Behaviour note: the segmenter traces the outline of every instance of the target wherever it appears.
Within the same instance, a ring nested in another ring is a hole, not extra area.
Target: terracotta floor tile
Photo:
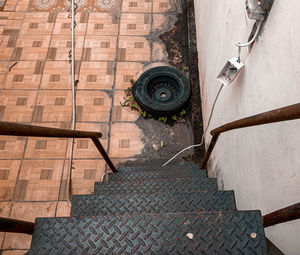
[[[16,7],[18,0],[8,0],[10,1],[6,1],[6,3],[4,7],[4,11],[14,11]]]
[[[167,16],[163,14],[159,13],[160,14],[155,13],[157,14],[153,14],[153,30],[161,30],[164,26],[164,25],[168,24]]]
[[[39,203],[33,202],[23,202],[19,203],[14,203],[12,209],[11,218],[21,219],[22,220],[34,222],[36,217],[54,217],[55,214],[56,202],[37,202]],[[6,233],[2,249],[29,249],[31,241],[31,236],[22,234]]]
[[[99,91],[77,91],[76,96],[77,117],[77,121],[88,122],[99,122],[108,121],[112,104],[112,101],[107,92]]]
[[[11,202],[0,202],[0,216],[3,217],[9,217],[10,210],[11,208],[11,204],[12,206]],[[0,234],[2,234],[1,232]]]
[[[113,36],[86,36],[84,48],[83,53],[83,60],[90,61],[88,60],[105,61],[111,61],[115,60],[117,38]]]
[[[45,60],[47,53],[50,40],[51,36],[49,35],[19,35],[12,57],[12,60]]]
[[[47,60],[61,60],[68,61],[70,60],[69,53],[71,49],[71,33],[64,35],[53,35],[52,37],[50,46],[47,53]],[[75,36],[75,60],[80,60],[81,58],[84,39],[84,36]]]
[[[19,160],[0,160],[0,188],[1,186],[0,193],[0,201],[11,201],[13,198],[14,191],[18,174],[20,166],[21,161]]]
[[[11,233],[6,233],[4,239],[2,248],[3,250],[8,249],[6,250],[19,249],[29,249],[30,247],[32,236],[30,235],[19,234]]]
[[[54,23],[49,20],[50,13],[42,12],[37,12],[33,13],[26,13],[25,17],[21,31],[21,34],[27,34],[25,35],[36,34],[52,34],[54,26]]]
[[[25,154],[25,158],[47,158],[51,159],[58,158],[63,158],[65,157],[68,141],[66,138],[37,138],[30,137],[28,140],[26,149]]]
[[[127,88],[132,86],[131,81],[132,80],[136,81],[138,77],[138,74],[142,72],[143,68],[143,64],[142,63],[132,62],[118,62],[117,65],[116,82],[116,86],[115,84],[116,89],[123,89],[121,90],[127,89]]]
[[[4,217],[9,218],[9,215],[11,207],[11,203],[9,202],[0,202],[0,217]],[[1,232],[0,233],[0,245],[1,247],[4,237],[5,233]],[[3,253],[4,252],[0,253],[3,254]]]
[[[93,12],[97,11],[98,12],[119,11],[120,7],[120,0],[109,1],[105,0],[106,1],[100,1],[91,0],[87,1],[76,1],[78,5],[77,12]],[[48,2],[44,2],[41,4],[37,5],[36,2],[40,3],[39,2],[39,1],[32,0],[30,4],[30,9],[28,10],[35,11],[68,11],[70,8],[70,3],[68,0],[64,0],[52,2],[48,6]]]
[[[132,110],[128,107],[122,107],[120,103],[120,102],[123,103],[124,102],[125,92],[123,91],[115,91],[114,96],[113,114],[112,121],[135,121],[139,118],[139,114],[137,111],[133,110]]]
[[[95,146],[91,139],[75,139],[74,144],[73,158],[76,159],[93,159],[97,158],[102,159],[101,155]],[[99,139],[105,149],[107,149],[108,137],[108,133],[109,129],[107,123],[76,123],[76,130],[91,131],[101,132],[103,136]]]
[[[54,29],[53,34],[58,35],[65,35],[69,36],[71,31],[71,18],[68,17],[69,13],[67,12],[62,12],[57,14],[57,16]],[[88,15],[90,14],[86,13],[77,13],[75,16],[76,25],[75,28],[75,33],[77,36],[81,35],[85,35],[87,26]]]
[[[123,13],[121,19],[121,23],[120,34],[123,35],[145,35],[149,34],[151,29],[151,25],[152,15],[151,15],[147,13],[146,14],[140,13]]]
[[[20,12],[25,11],[27,11],[30,0],[18,0],[17,6],[16,7],[16,11]]]
[[[0,254],[5,255],[25,255],[27,252],[27,250],[5,250]]]
[[[150,48],[149,43],[146,39],[145,37],[125,36],[120,36],[119,46],[118,53],[118,61],[150,61]]]
[[[11,57],[14,50],[14,45],[16,43],[11,41],[16,41],[16,39],[17,37],[14,35],[0,35],[0,52],[1,60],[10,60]]]
[[[41,86],[42,89],[71,89],[71,64],[67,61],[47,61],[45,64]]]
[[[115,63],[113,62],[83,62],[81,63],[79,80],[78,89],[111,89],[113,85],[114,77],[113,78],[114,73]]]
[[[8,73],[8,69],[9,63],[8,61],[2,61],[4,62],[0,62],[0,90],[4,84],[4,80],[7,73]]]
[[[25,221],[34,222],[36,217],[54,217],[56,205],[56,202],[15,202],[13,205],[11,214],[11,218],[20,219]]]
[[[16,190],[15,199],[17,201],[42,201],[57,200],[59,192],[60,184],[64,160],[24,160],[21,168]]]
[[[37,91],[9,91],[5,90],[0,93],[0,120],[4,121],[15,122],[30,122],[32,118],[33,108],[35,102]]]
[[[70,207],[67,202],[61,201],[60,202],[59,201],[57,205],[56,216],[54,217],[70,217],[71,208]]]
[[[18,35],[22,26],[23,21],[22,20],[18,20],[2,19],[4,20],[0,20],[0,30],[1,34],[6,35],[12,34],[17,35]]]
[[[23,157],[24,149],[27,138],[23,137],[2,136],[1,136],[0,139],[0,159],[19,159]]]
[[[149,12],[150,14],[152,7],[152,1],[150,0],[123,0],[122,8],[122,12]]]
[[[55,90],[57,91],[40,91],[38,98],[36,107],[34,109],[33,118],[33,122],[64,122],[71,121],[72,111],[72,106],[71,91],[61,91]]]
[[[87,31],[87,35],[99,36],[104,35],[117,35],[118,33],[118,22],[117,17],[116,17],[111,13],[90,13]]]
[[[24,19],[25,15],[25,13],[21,12],[14,12],[6,11],[2,11],[1,13],[0,11],[0,16],[2,20],[6,20],[4,19],[11,20],[19,20],[17,19],[21,20]],[[10,4],[14,2],[16,0],[9,0],[8,2],[7,0],[5,7],[6,7]]]
[[[171,9],[170,0],[153,0],[153,12],[166,12],[170,10]]]
[[[7,89],[38,89],[39,87],[42,74],[44,65],[44,61],[20,61],[14,66],[8,74],[5,81],[4,88]]]
[[[111,132],[111,143],[110,156],[113,158],[132,157],[136,155],[140,154],[144,146],[142,141],[143,137],[142,131],[140,130],[136,124],[132,123],[116,123],[112,125]]]
[[[105,170],[105,160],[73,160],[73,166],[74,168],[72,172],[72,195],[87,194],[92,194],[94,191],[94,183],[101,180]],[[63,183],[62,184],[60,196],[60,200],[66,200],[66,187],[67,171],[68,161],[66,161],[64,171]]]

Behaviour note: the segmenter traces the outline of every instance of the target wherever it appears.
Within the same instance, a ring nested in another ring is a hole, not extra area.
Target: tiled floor
[[[76,16],[76,48],[75,52],[76,64],[76,77],[79,81],[76,96],[76,128],[80,130],[99,131],[103,133],[102,142],[114,162],[118,162],[133,159],[144,149],[146,140],[151,142],[151,138],[142,132],[135,122],[138,118],[138,114],[120,106],[124,91],[143,69],[154,61],[153,56],[164,55],[166,52],[153,52],[154,42],[148,39],[149,34],[164,24],[170,15],[176,15],[176,10],[171,10],[171,0],[113,0],[109,1],[97,0],[76,0],[79,7]],[[46,1],[35,0],[7,0],[4,11],[0,12],[0,120],[63,128],[70,128],[72,108],[69,54],[71,44],[70,21],[67,10],[68,1],[48,0],[49,6],[39,5]],[[66,200],[66,185],[69,143],[67,139],[27,138],[0,136],[0,216],[33,221],[36,217],[49,216],[68,216],[70,210]],[[99,181],[106,169],[105,163],[95,148],[92,142],[86,139],[77,139],[74,144],[73,167],[73,194],[88,194],[93,192],[94,182]],[[24,254],[30,245],[31,237],[25,235],[0,233],[0,246],[3,255],[14,254]],[[166,59],[165,55],[157,59]]]

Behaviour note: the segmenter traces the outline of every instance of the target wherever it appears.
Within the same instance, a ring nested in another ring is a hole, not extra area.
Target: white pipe
[[[72,118],[71,129],[75,131],[75,120],[76,116],[75,99],[75,42],[74,38],[75,32],[75,5],[74,0],[71,0],[71,7],[72,11],[71,16],[72,14],[71,29],[71,34],[72,38],[71,45],[71,76],[72,96]],[[67,201],[70,207],[71,207],[71,182],[72,164],[73,148],[74,142],[74,138],[71,138],[70,142],[69,159],[68,165],[67,182]]]
[[[240,42],[235,43],[236,46],[241,47],[246,47],[253,43],[256,39],[260,30],[261,26],[263,22],[263,20],[261,20],[258,24],[256,31],[252,39],[248,42],[243,44],[239,43]]]

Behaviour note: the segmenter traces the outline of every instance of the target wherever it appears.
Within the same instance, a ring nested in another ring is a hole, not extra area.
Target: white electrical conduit
[[[178,156],[185,151],[190,149],[193,148],[202,146],[202,145],[204,141],[204,137],[206,134],[208,130],[211,120],[214,110],[217,100],[224,86],[224,84],[222,84],[217,94],[212,107],[208,121],[207,126],[203,134],[201,139],[201,143],[199,144],[189,146],[185,148],[179,152],[170,159],[165,163],[161,166],[163,167],[165,166],[173,160]]]
[[[75,5],[74,1],[76,0],[71,0],[71,7],[72,11],[71,16],[72,19],[71,24],[71,34],[72,38],[71,45],[71,75],[72,95],[72,117],[71,130],[75,130],[76,111],[75,104],[75,53],[75,49],[74,51],[75,45],[74,35],[75,33]],[[71,203],[72,189],[71,185],[72,167],[72,160],[73,152],[74,138],[71,138],[70,143],[69,155],[69,159],[67,173],[67,185],[66,189],[67,195],[67,201],[69,206],[71,207]]]
[[[252,44],[256,39],[260,30],[261,26],[263,22],[263,20],[262,20],[258,23],[256,31],[252,39],[248,42],[243,44],[238,42],[234,44],[240,48],[241,47],[246,47]]]

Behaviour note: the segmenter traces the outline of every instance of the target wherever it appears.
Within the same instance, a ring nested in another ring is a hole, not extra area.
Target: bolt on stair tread
[[[172,192],[190,192],[207,190],[208,191],[213,191],[217,190],[217,184],[216,179],[212,178],[207,179],[199,178],[186,178],[182,179],[174,179],[170,180],[166,179],[158,180],[149,180],[116,182],[99,182],[95,183],[94,193],[98,195],[113,194],[128,194],[139,193],[152,194]]]
[[[157,213],[188,212],[211,211],[232,210],[236,210],[234,192],[232,191],[222,191],[208,192],[203,192],[179,193],[149,194],[148,195],[142,194],[132,194],[126,195],[122,194],[110,195],[81,195],[73,196],[72,201],[72,205],[71,216],[95,216],[118,215],[138,214]]]
[[[131,181],[138,180],[157,179],[161,179],[180,178],[187,178],[185,177],[192,178],[196,178],[194,177],[203,178],[207,178],[206,171],[197,170],[195,171],[190,171],[184,170],[186,171],[182,171],[176,170],[178,171],[146,171],[134,173],[127,173],[129,172],[121,173],[117,173],[109,174],[108,177],[108,181]]]
[[[259,255],[266,254],[267,250],[262,222],[262,218],[259,211],[241,211],[227,212],[210,212],[142,215],[128,216],[83,217],[53,218],[37,218],[30,249],[27,254],[33,255],[38,254],[147,254],[250,254],[255,254]]]

